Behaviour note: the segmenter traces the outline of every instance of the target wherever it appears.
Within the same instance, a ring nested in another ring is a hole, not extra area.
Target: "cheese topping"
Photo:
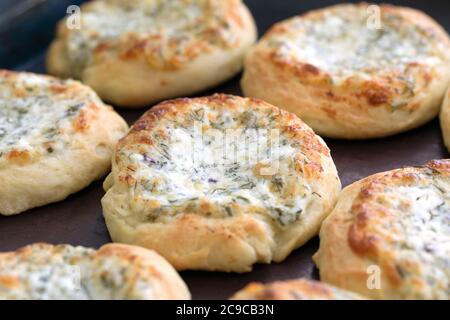
[[[81,300],[140,299],[148,299],[153,296],[151,284],[148,280],[136,276],[136,265],[129,261],[125,261],[116,256],[96,257],[96,250],[80,247],[74,247],[67,245],[61,245],[49,248],[43,248],[38,245],[33,245],[26,248],[31,248],[31,252],[2,260],[0,267],[0,299],[64,300],[68,299]],[[12,286],[3,283],[1,279],[18,279],[11,282]]]
[[[180,66],[185,60],[189,60],[205,50],[209,50],[211,46],[226,48],[236,46],[238,41],[236,29],[239,24],[227,14],[233,14],[224,9],[224,5],[234,1],[214,0],[138,0],[134,1],[116,0],[105,0],[95,1],[82,9],[81,20],[81,28],[68,30],[69,36],[66,43],[68,50],[68,54],[73,66],[80,73],[88,65],[93,62],[95,52],[101,50],[115,51],[125,57],[131,57],[134,50],[142,50],[148,63],[157,68],[171,68]]]
[[[45,300],[52,299],[88,299],[89,295],[85,288],[81,284],[81,273],[85,274],[83,266],[87,259],[93,252],[93,250],[77,247],[66,246],[62,251],[55,255],[51,255],[51,251],[41,250],[33,250],[29,259],[5,259],[0,267],[0,278],[15,278],[20,281],[13,288],[3,287],[0,281],[0,299],[41,299]],[[77,264],[70,261],[72,260],[77,261]]]
[[[13,150],[20,152],[24,151],[45,153],[52,153],[61,149],[72,141],[67,134],[71,129],[71,122],[85,105],[87,94],[70,94],[66,92],[51,92],[53,86],[66,87],[70,82],[48,79],[34,74],[18,74],[13,80],[6,78],[0,78],[0,159]]]
[[[220,217],[233,216],[243,208],[250,212],[267,214],[281,225],[285,225],[298,221],[311,200],[312,191],[308,183],[295,169],[295,161],[301,158],[300,147],[297,143],[285,136],[275,125],[277,115],[245,110],[219,112],[206,106],[199,106],[192,110],[190,116],[172,121],[161,121],[160,125],[164,133],[155,129],[151,138],[153,145],[136,145],[126,146],[120,150],[121,156],[130,162],[127,173],[136,181],[132,187],[135,198],[134,206],[144,205],[147,210],[139,210],[147,215],[141,218],[153,220],[165,214],[177,214],[183,212],[202,212],[207,215]],[[209,210],[201,209],[202,204],[207,201],[213,206]]]
[[[427,185],[401,186],[390,189],[382,196],[384,200],[389,202],[389,207],[395,209],[399,214],[390,220],[388,225],[379,225],[379,232],[387,239],[391,239],[389,249],[397,253],[395,258],[397,274],[406,279],[418,275],[427,282],[434,291],[434,298],[446,298],[450,290],[450,196],[446,190],[450,190],[450,181],[446,179],[436,178],[432,184]],[[414,268],[418,263],[424,267],[418,270]]]
[[[370,25],[370,18],[366,6],[340,5],[313,17],[295,17],[284,22],[281,31],[269,33],[264,40],[267,46],[275,49],[277,57],[281,59],[292,59],[313,65],[322,70],[331,74],[333,80],[338,83],[356,74],[365,79],[374,74],[387,74],[391,73],[402,74],[414,63],[418,63],[426,67],[432,68],[449,60],[443,44],[434,40],[435,35],[416,24],[407,22],[397,14],[381,11],[381,28]]]

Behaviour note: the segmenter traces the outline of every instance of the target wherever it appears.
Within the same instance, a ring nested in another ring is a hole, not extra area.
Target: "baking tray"
[[[102,216],[100,200],[104,193],[100,180],[63,201],[34,209],[16,216],[0,217],[0,251],[14,250],[20,247],[34,242],[63,243],[95,247],[111,241]],[[332,152],[343,186],[374,173],[409,165],[420,165],[432,159],[445,158],[449,155],[443,145],[438,121],[436,119],[421,128],[389,138],[364,141],[344,141],[325,139]],[[67,6],[71,4],[78,4],[83,1],[51,0],[0,0],[0,68],[4,68],[37,72],[45,72],[44,65],[45,51],[54,34],[54,28],[57,20],[64,16]],[[290,255],[284,262],[267,265],[256,265],[251,273],[242,274],[189,271],[180,273],[192,292],[193,299],[224,299],[251,281],[270,281],[301,277],[317,279],[318,273],[311,259],[312,254],[317,250],[319,241],[316,237]],[[338,3],[338,1],[294,0],[245,0],[256,20],[260,34],[267,30],[273,23],[308,10]],[[410,6],[423,10],[435,18],[449,31],[450,27],[450,4],[446,1],[415,0],[417,1],[391,1],[391,3]],[[199,95],[221,92],[240,95],[240,75],[222,85]],[[147,109],[136,110],[116,109],[131,125]],[[11,6],[16,7],[13,12],[9,11]]]

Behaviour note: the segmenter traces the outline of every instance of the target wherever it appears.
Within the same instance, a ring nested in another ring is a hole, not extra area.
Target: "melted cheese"
[[[364,6],[342,5],[323,12],[323,16],[315,17],[315,20],[301,17],[295,17],[283,23],[286,27],[286,31],[271,33],[265,40],[268,45],[276,48],[278,56],[288,58],[293,57],[298,61],[311,64],[326,72],[330,73],[334,81],[340,82],[353,75],[357,74],[364,79],[369,77],[375,73],[381,74],[394,72],[403,74],[410,64],[416,62],[428,67],[433,67],[448,59],[444,47],[434,41],[431,34],[412,23],[405,24],[397,15],[389,13],[383,13],[381,17],[381,29],[377,29],[368,25],[369,16]]]
[[[3,287],[0,281],[0,299],[67,300],[65,299],[88,300],[93,299],[97,300],[122,299],[148,299],[154,296],[150,282],[146,279],[136,277],[136,268],[128,261],[121,260],[119,257],[111,256],[99,258],[95,256],[95,251],[91,249],[66,245],[43,249],[38,246],[31,246],[32,252],[24,256],[19,255],[14,258],[3,260],[0,266],[0,277],[7,278],[16,278],[19,282],[13,287]]]
[[[246,208],[251,207],[253,211],[268,214],[283,226],[298,220],[310,201],[312,192],[310,186],[295,170],[295,159],[299,148],[276,129],[258,127],[258,121],[266,116],[253,112],[243,111],[240,115],[246,118],[244,124],[238,113],[220,112],[202,106],[192,112],[195,122],[187,119],[182,123],[171,123],[164,126],[165,134],[169,140],[152,137],[156,144],[152,147],[146,146],[146,153],[142,152],[142,147],[121,150],[129,160],[133,169],[129,172],[137,181],[133,191],[139,204],[140,200],[152,203],[153,209],[149,218],[157,218],[171,210],[175,213],[183,208],[198,208],[199,203],[205,199],[221,210],[221,217],[234,215],[233,208],[234,203]],[[141,210],[147,214],[149,210]]]
[[[386,195],[390,202],[390,206],[398,210],[399,216],[394,218],[394,222],[387,231],[386,237],[391,240],[397,254],[395,260],[398,269],[402,277],[411,277],[410,273],[414,272],[411,268],[411,261],[419,262],[423,267],[417,272],[433,290],[424,294],[430,298],[447,298],[450,287],[450,195],[445,190],[450,190],[450,182],[443,179],[436,179],[434,184],[427,186],[401,186],[391,190]]]
[[[33,74],[21,74],[13,81],[6,79],[0,79],[0,158],[12,150],[34,152],[53,152],[61,149],[70,142],[70,137],[63,134],[71,131],[71,122],[84,105],[85,99],[84,95],[70,96],[63,94],[55,94],[50,91],[50,87],[56,82]]]
[[[185,1],[163,0],[138,0],[133,2],[122,0],[111,0],[109,1],[96,1],[82,10],[81,22],[82,28],[69,30],[69,36],[67,40],[68,54],[74,68],[80,73],[86,65],[92,62],[95,49],[103,44],[108,44],[108,49],[118,51],[134,44],[141,46],[145,43],[145,51],[149,58],[149,62],[163,67],[167,64],[175,64],[180,63],[179,59],[183,59],[183,55],[189,56],[206,43],[202,43],[195,48],[191,45],[197,41],[203,41],[209,44],[227,47],[234,45],[238,39],[231,30],[232,21],[227,21],[225,14],[215,0],[191,0]]]

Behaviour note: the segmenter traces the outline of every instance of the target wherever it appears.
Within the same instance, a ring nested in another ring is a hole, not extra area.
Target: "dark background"
[[[0,217],[0,251],[13,250],[21,246],[40,241],[97,247],[110,241],[101,212],[100,200],[103,194],[100,182],[96,182],[89,187],[61,202],[34,209],[16,216],[8,217]],[[421,128],[389,138],[364,141],[344,141],[325,139],[330,148],[344,186],[352,182],[374,173],[408,165],[420,165],[432,159],[449,157],[442,142],[438,121],[434,120]],[[65,15],[67,7],[72,4],[79,4],[82,0],[0,0],[0,68],[32,71],[44,73],[45,69],[43,63],[47,47],[53,37],[56,22]],[[226,298],[251,281],[269,281],[299,277],[318,278],[311,257],[318,247],[318,239],[316,238],[294,252],[281,264],[257,265],[251,273],[243,274],[231,274],[189,271],[180,273],[196,299],[215,299]],[[337,3],[340,1],[294,0],[245,0],[253,14],[261,34],[274,23],[288,17],[316,8]],[[448,1],[412,0],[408,1],[391,1],[391,3],[414,7],[424,11],[436,19],[449,31],[450,27],[450,5]],[[239,87],[240,75],[220,86],[199,95],[203,95],[218,92],[241,94]],[[147,109],[134,110],[118,109],[119,113],[131,124]]]

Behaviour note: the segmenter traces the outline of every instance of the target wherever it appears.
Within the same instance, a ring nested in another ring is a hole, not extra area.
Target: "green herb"
[[[71,117],[77,114],[82,107],[84,106],[84,103],[79,103],[74,105],[73,105],[68,108],[66,112],[66,115],[69,117]]]
[[[233,216],[232,209],[230,207],[226,206],[225,209],[229,217],[230,215],[230,217]]]
[[[272,179],[272,184],[276,187],[278,192],[281,192],[284,186],[284,183],[282,178],[278,176],[274,176]]]

